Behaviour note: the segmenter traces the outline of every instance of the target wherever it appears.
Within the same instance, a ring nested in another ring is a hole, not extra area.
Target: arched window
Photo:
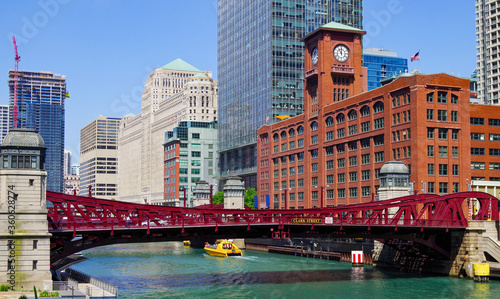
[[[349,121],[354,120],[357,118],[357,113],[355,109],[353,109],[349,111],[348,115],[348,119]]]
[[[369,105],[367,105],[363,106],[360,110],[360,115],[361,117],[368,116],[370,114],[370,110],[368,106]]]
[[[276,132],[273,136],[273,141],[275,142],[279,141],[279,136]]]
[[[340,124],[345,122],[345,117],[343,113],[339,113],[336,117],[337,124]]]
[[[295,129],[292,128],[290,129],[288,135],[289,133],[289,137],[294,137],[295,135]]]
[[[374,113],[376,113],[383,112],[384,110],[384,104],[380,101],[379,101],[375,103],[373,107]]]
[[[281,138],[282,140],[286,139],[287,135],[286,131],[282,131],[281,134]]]
[[[326,127],[330,127],[333,126],[334,123],[333,118],[334,117],[329,116],[326,120],[325,122],[326,126]]]
[[[302,135],[304,132],[303,126],[299,126],[297,129],[297,133],[298,135]]]
[[[315,131],[318,130],[318,123],[315,121],[311,123],[310,128],[311,126],[311,131]]]

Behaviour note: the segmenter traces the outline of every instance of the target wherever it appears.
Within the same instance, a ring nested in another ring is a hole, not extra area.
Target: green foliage
[[[57,292],[52,292],[44,291],[40,293],[40,297],[59,297],[59,293]]]
[[[224,202],[224,193],[219,191],[220,192],[216,192],[213,196],[213,204],[223,204]]]
[[[255,202],[254,198],[257,194],[256,190],[253,188],[249,188],[245,191],[244,198],[244,202],[247,207],[254,209],[254,202]]]
[[[9,287],[8,285],[2,285],[4,284],[0,285],[0,291],[5,292],[3,291],[8,291]]]
[[[21,299],[27,299],[27,296],[26,295],[22,295],[18,298]]]

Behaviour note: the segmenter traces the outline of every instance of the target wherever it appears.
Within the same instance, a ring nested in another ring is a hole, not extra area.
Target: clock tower
[[[321,115],[320,111],[323,106],[344,100],[367,90],[367,72],[366,68],[362,67],[362,37],[366,32],[362,30],[335,22],[331,22],[324,25],[307,35],[302,39],[305,43],[305,60],[304,64],[305,74],[304,112],[307,119]]]

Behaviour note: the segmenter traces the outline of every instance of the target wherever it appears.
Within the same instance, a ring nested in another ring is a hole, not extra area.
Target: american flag
[[[268,117],[270,116],[266,116],[266,123],[269,123],[270,118]]]
[[[411,61],[418,60],[420,60],[419,51],[411,57]]]

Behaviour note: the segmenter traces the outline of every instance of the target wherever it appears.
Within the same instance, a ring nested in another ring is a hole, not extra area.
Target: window
[[[432,145],[428,145],[428,157],[434,157],[434,146]]]
[[[370,121],[365,122],[361,123],[361,132],[365,132],[370,131]]]
[[[345,136],[345,128],[339,128],[341,129],[337,129],[337,138],[341,138]]]
[[[310,126],[311,130],[311,131],[315,131],[318,130],[318,124],[315,120],[314,122],[312,122]]]
[[[320,192],[316,191],[312,191],[311,194],[311,199],[313,200],[317,200],[318,198],[318,193]]]
[[[484,125],[484,118],[479,118],[471,117],[470,120],[470,124],[473,125]]]
[[[374,120],[374,129],[377,129],[384,128],[384,118],[379,118]]]
[[[329,116],[326,120],[325,122],[326,126],[326,127],[330,127],[333,126],[334,123],[333,118],[334,117]]]
[[[274,182],[273,186],[274,188],[274,190],[279,190],[279,182]]]
[[[489,165],[489,170],[500,170],[500,163],[496,163],[490,162]]]
[[[336,190],[327,190],[327,199],[334,199],[334,191]]]
[[[273,148],[273,153],[278,153],[279,151],[279,145],[275,145]]]
[[[340,198],[345,198],[345,189],[338,189],[337,192],[337,197]]]
[[[443,158],[447,158],[448,156],[448,147],[446,146],[440,146],[438,147],[439,153],[439,157]]]
[[[370,164],[370,154],[365,154],[361,155],[361,164],[364,165]]]
[[[191,157],[201,157],[201,152],[197,151],[192,151],[191,153]]]
[[[274,178],[278,178],[279,176],[279,169],[278,171],[277,169],[273,171]]]
[[[340,124],[345,122],[345,117],[343,113],[339,113],[341,114],[338,114],[336,118],[337,124]]]
[[[38,240],[33,240],[33,250],[37,249]]]
[[[384,153],[383,151],[381,152],[376,152],[375,155],[375,160],[376,164],[378,162],[384,162]]]
[[[432,109],[427,109],[427,120],[433,120],[434,118],[434,110]]]
[[[313,135],[315,136],[311,136],[311,144],[317,144],[318,142],[318,135]]]
[[[334,147],[332,146],[327,146],[325,149],[326,155],[329,156],[333,155],[334,151]]]
[[[471,140],[477,140],[484,141],[484,138],[485,134],[483,133],[472,133],[471,131]]]
[[[447,121],[447,110],[438,110],[438,115],[436,116],[438,116],[437,120],[440,121]]]
[[[439,193],[448,193],[448,183],[442,182],[440,182],[439,185]]]
[[[453,94],[451,94],[451,104],[458,104],[458,96],[457,96]]]
[[[364,170],[362,171],[361,172],[361,179],[362,181],[366,181],[370,180],[370,170]]]
[[[458,134],[459,130],[457,129],[452,129],[452,140],[458,140]]]
[[[312,177],[311,180],[311,186],[317,186],[318,184],[318,177]]]
[[[489,155],[492,156],[500,156],[500,149],[490,148],[489,151]],[[483,156],[484,154],[484,149],[482,149],[483,151]]]
[[[337,153],[344,153],[345,151],[345,143],[341,143],[343,144],[339,144],[335,147],[337,147]]]
[[[326,140],[333,140],[334,138],[334,131],[328,131],[326,135]]]
[[[439,164],[439,175],[447,176],[448,174],[448,164]]]
[[[337,183],[345,183],[345,175],[344,173],[341,173],[337,174]]]
[[[488,119],[488,122],[489,126],[500,126],[500,119]],[[484,118],[483,121],[484,123]]]
[[[275,142],[279,141],[279,136],[276,132],[273,136],[273,141]]]
[[[289,187],[291,188],[295,188],[295,180],[290,180],[289,183]]]
[[[428,193],[435,193],[435,183],[433,182],[428,182],[427,186],[428,188]]]
[[[289,175],[291,176],[295,175],[295,167],[290,167],[289,170]]]
[[[334,184],[334,175],[327,175],[327,184]]]
[[[451,111],[451,121],[454,122],[458,122],[458,111]]]
[[[444,140],[448,139],[447,135],[448,131],[448,129],[444,128],[439,128],[438,131],[438,138]]]
[[[500,134],[489,134],[489,140],[492,141],[499,142],[500,140]]]
[[[430,93],[428,93],[427,96],[427,102],[432,103],[434,100],[434,93],[432,92]]]
[[[318,163],[313,163],[311,166],[311,171],[314,172],[318,172]]]
[[[198,133],[192,133],[192,139],[200,139],[200,134]]]
[[[337,168],[344,168],[345,166],[345,158],[339,158],[341,159],[337,159]]]
[[[327,163],[327,170],[331,170],[334,169],[334,160],[328,160]]]
[[[357,157],[355,156],[351,156],[353,157],[349,157],[349,166],[357,166]]]
[[[357,114],[356,110],[353,109],[349,111],[348,116],[348,120],[351,121],[357,119]]]
[[[281,139],[283,140],[287,138],[287,134],[286,131],[282,131],[280,135],[281,135]]]
[[[285,168],[281,170],[281,175],[282,177],[286,177],[287,175],[287,169]]]
[[[37,270],[37,265],[38,261],[37,260],[33,260],[32,266],[32,270]]]
[[[362,197],[367,197],[371,195],[370,186],[364,186],[366,187],[362,187]]]
[[[485,170],[485,162],[471,162],[471,169],[474,170]]]
[[[318,156],[318,149],[314,149],[310,151],[311,158],[317,158]]]
[[[359,189],[356,188],[349,188],[349,196],[350,198],[354,198],[358,196],[357,194],[357,190]]]
[[[453,166],[452,164],[452,175],[454,176],[458,176],[459,174],[459,165],[454,164]]]
[[[303,174],[304,172],[304,167],[305,166],[301,165],[299,166],[298,167],[298,174]]]
[[[370,138],[364,138],[360,140],[360,145],[361,149],[365,149],[370,147]]]
[[[289,144],[289,149],[295,149],[295,141],[291,141]]]
[[[428,163],[428,175],[434,175],[435,173],[435,167],[434,167],[435,165],[430,163],[429,165]]]
[[[384,145],[384,135],[378,135],[373,137],[374,142],[374,146],[379,146]]]
[[[376,113],[383,112],[384,110],[384,105],[383,103],[379,101],[380,102],[376,102],[373,107],[374,113]]]
[[[295,135],[295,130],[292,128],[290,129],[288,135],[289,133],[289,137],[294,137]]]
[[[430,139],[434,139],[434,128],[427,128],[427,138]]]
[[[286,189],[287,187],[287,181],[282,181],[281,184],[281,189]]]
[[[350,135],[358,134],[357,133],[357,125],[352,125],[348,127],[349,136]]]
[[[299,148],[304,146],[304,140],[303,139],[299,139],[298,142],[298,146]]]
[[[297,129],[297,133],[298,135],[302,135],[304,132],[303,126],[299,126]]]
[[[357,149],[357,141],[351,141],[348,143],[348,147],[349,151],[353,151]]]
[[[458,147],[452,147],[452,157],[454,158],[458,158],[459,156],[458,151]]]
[[[484,156],[485,154],[485,149],[483,148],[471,148],[471,155],[477,155]],[[491,149],[490,150],[491,152]],[[491,153],[490,154],[491,156]]]
[[[438,98],[437,102],[440,103],[447,103],[447,92],[442,91],[438,91]]]
[[[304,179],[298,179],[298,186],[299,188],[304,186]]]

